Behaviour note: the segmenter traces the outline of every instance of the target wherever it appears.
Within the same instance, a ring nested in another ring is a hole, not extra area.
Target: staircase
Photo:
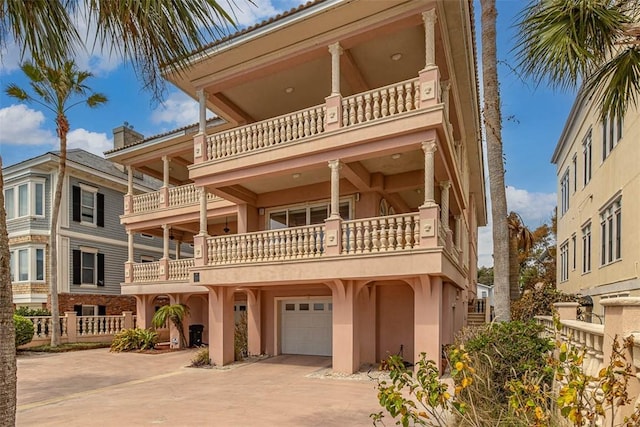
[[[484,325],[492,319],[492,311],[493,307],[490,306],[487,298],[483,298],[481,299],[471,300],[468,305],[467,326],[471,327]]]

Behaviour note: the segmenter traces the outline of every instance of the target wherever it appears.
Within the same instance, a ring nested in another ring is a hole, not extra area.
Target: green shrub
[[[23,307],[19,307],[15,310],[15,314],[22,316],[28,317],[33,316],[51,316],[51,312],[49,310],[42,308],[32,309],[32,308],[21,306]]]
[[[16,348],[22,345],[27,344],[32,341],[34,334],[34,327],[32,322],[28,319],[22,316],[14,314],[13,317],[15,328],[15,344]]]
[[[481,328],[470,328],[463,331],[458,338],[459,343],[469,355],[470,363],[480,374],[482,380],[474,381],[466,395],[484,397],[486,407],[497,414],[508,411],[508,399],[506,387],[509,381],[522,378],[525,374],[530,375],[541,375],[543,384],[550,384],[552,379],[552,372],[547,366],[546,357],[554,345],[549,339],[539,337],[544,327],[533,322],[512,322],[493,323]],[[483,407],[483,401],[474,403]],[[466,402],[469,405],[475,402]]]
[[[194,357],[191,361],[191,365],[189,366],[195,367],[210,366],[212,365],[210,357],[208,348],[203,348],[197,352]]]
[[[519,300],[513,301],[511,305],[511,312],[512,320],[523,321],[523,322],[531,320],[536,316],[542,315],[551,316],[553,309],[553,304],[559,302],[575,302],[579,299],[576,295],[570,294],[566,294],[558,290],[553,286],[548,284],[541,287],[526,291]]]
[[[158,334],[154,331],[146,329],[125,329],[115,335],[111,345],[111,352],[121,352],[153,349],[158,340]]]

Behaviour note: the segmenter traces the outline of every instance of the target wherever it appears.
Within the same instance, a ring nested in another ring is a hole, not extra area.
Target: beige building
[[[314,1],[217,42],[191,56],[193,67],[181,73],[166,71],[166,78],[201,104],[198,124],[122,146],[107,153],[107,158],[128,167],[131,178],[136,170],[163,180],[164,186],[157,192],[136,194],[130,185],[121,219],[131,239],[122,292],[137,297],[138,326],[148,326],[159,297],[186,304],[192,309],[187,324],[202,324],[214,363],[225,364],[234,359],[234,320],[240,311],[248,313],[248,353],[331,355],[335,371],[352,372],[365,363],[374,363],[394,353],[413,363],[422,351],[439,364],[442,348],[466,322],[468,302],[476,293],[477,227],[486,224],[486,213],[473,21],[469,1],[325,1]],[[133,246],[133,236],[142,233],[162,237],[166,247],[161,260],[141,259]],[[193,257],[172,257],[168,249],[172,240],[193,244]],[[220,119],[205,121],[206,109],[215,112]]]
[[[640,115],[638,109],[632,107],[623,119],[601,121],[598,106],[580,93],[575,102],[551,161],[557,166],[558,188],[557,273],[558,288],[563,291],[591,296],[594,302],[594,313],[603,315],[600,300],[618,296],[640,296],[640,143]]]

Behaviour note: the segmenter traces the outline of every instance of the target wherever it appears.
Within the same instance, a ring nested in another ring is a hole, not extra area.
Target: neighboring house
[[[552,162],[557,166],[558,186],[557,253],[557,287],[564,292],[577,293],[591,297],[594,303],[594,313],[604,315],[600,300],[620,296],[640,296],[640,283],[638,266],[640,259],[640,170],[640,112],[632,106],[623,119],[600,120],[598,106],[581,92],[575,102],[552,158]]]
[[[397,353],[414,363],[422,352],[439,363],[442,348],[466,322],[467,304],[476,292],[477,227],[486,224],[486,212],[473,20],[469,1],[324,2],[315,1],[216,42],[189,58],[194,67],[177,73],[165,70],[166,79],[200,102],[200,123],[107,152],[108,159],[163,180],[165,186],[155,193],[126,196],[122,222],[130,232],[162,232],[167,244],[172,232],[194,245],[194,258],[173,261],[166,255],[156,263],[139,264],[135,250],[129,257],[122,292],[137,298],[138,325],[148,326],[160,297],[190,306],[191,314],[186,324],[203,324],[213,361],[222,366],[234,358],[234,310],[247,312],[249,354],[308,354],[332,356],[334,370],[348,373]],[[205,122],[206,108],[221,118]]]
[[[68,150],[67,173],[64,180],[58,232],[58,283],[60,312],[75,311],[80,314],[120,314],[126,310],[135,311],[135,301],[129,296],[121,296],[120,284],[124,279],[122,265],[127,259],[127,234],[119,219],[123,206],[123,196],[128,186],[128,175],[122,168],[102,158],[80,149]],[[59,156],[57,152],[50,152],[4,168],[4,192],[11,257],[11,273],[13,288],[13,301],[16,306],[42,308],[48,304],[50,270],[49,265],[49,243],[52,205],[57,176]],[[139,234],[134,241],[142,256],[136,261],[157,260],[162,253],[162,240],[150,235],[146,238]],[[146,193],[159,187],[157,179],[132,177],[132,183],[137,191]]]
[[[482,299],[486,298],[489,302],[489,306],[493,306],[494,304],[494,289],[493,285],[487,285],[479,283],[477,283],[477,297],[478,299]]]

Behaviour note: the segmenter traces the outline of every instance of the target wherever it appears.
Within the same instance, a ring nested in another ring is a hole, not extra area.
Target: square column
[[[258,355],[262,354],[261,325],[261,291],[258,289],[250,289],[246,291],[247,295],[247,323],[248,345],[248,351],[249,355]]]
[[[359,369],[360,361],[358,333],[356,325],[356,295],[355,282],[351,281],[335,280],[330,286],[332,290],[333,316],[332,345],[333,371],[350,374],[355,372]]]
[[[442,312],[442,281],[440,277],[424,275],[414,280],[413,284],[414,296],[414,360],[419,360],[420,353],[425,352],[427,356],[427,359],[434,360],[439,369],[441,369],[442,323],[443,319]]]
[[[234,310],[234,294],[233,289],[227,287],[218,286],[209,288],[208,299],[209,331],[209,354],[214,364],[220,366],[234,362],[234,333],[235,329]]]
[[[154,296],[152,295],[135,295],[136,303],[136,327],[142,329],[146,329],[152,326],[151,320],[153,312],[150,302]]]

